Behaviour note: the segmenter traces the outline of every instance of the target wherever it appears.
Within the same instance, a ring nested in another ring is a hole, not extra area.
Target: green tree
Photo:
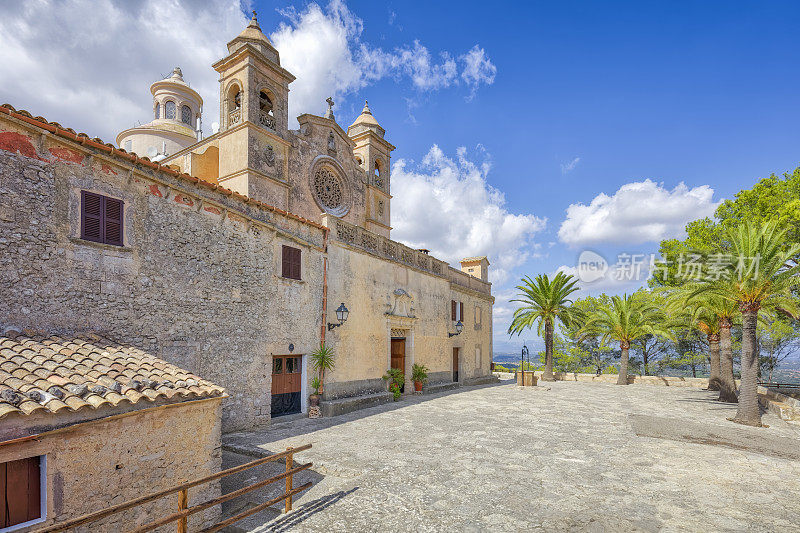
[[[757,326],[758,345],[760,349],[759,365],[761,378],[767,381],[772,382],[774,372],[782,362],[792,353],[800,349],[800,330],[785,318],[774,318],[768,321],[760,322]]]
[[[790,292],[800,283],[800,266],[792,260],[800,251],[800,243],[786,243],[788,228],[780,229],[777,221],[770,221],[759,227],[747,221],[727,230],[726,237],[731,244],[731,253],[733,260],[723,280],[706,282],[698,289],[698,293],[709,292],[737,304],[742,315],[742,353],[741,358],[742,378],[737,413],[733,421],[748,425],[761,426],[761,419],[757,395],[758,364],[757,326],[760,309],[765,308],[796,316],[798,312],[797,302]]]
[[[669,338],[674,337],[667,324],[666,315],[651,299],[635,292],[633,295],[613,296],[609,304],[600,306],[593,310],[583,325],[580,331],[580,337],[599,335],[603,344],[614,341],[619,343],[621,353],[620,368],[617,385],[627,385],[627,381],[629,352],[632,342],[645,335],[659,335]]]
[[[527,276],[522,280],[522,284],[516,287],[520,292],[517,298],[510,301],[522,304],[514,313],[513,318],[508,330],[509,334],[518,334],[536,324],[538,335],[544,334],[545,348],[545,367],[542,378],[545,381],[554,381],[553,370],[553,341],[554,327],[557,321],[564,325],[568,326],[578,318],[571,308],[572,300],[568,297],[577,290],[577,279],[570,275],[566,275],[562,272],[558,272],[552,280],[545,274],[541,274],[536,277],[535,281]]]

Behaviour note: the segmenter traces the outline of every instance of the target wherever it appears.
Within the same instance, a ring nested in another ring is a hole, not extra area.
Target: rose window
[[[325,211],[337,216],[341,216],[345,214],[347,210],[344,204],[344,192],[342,184],[338,176],[331,170],[327,168],[321,168],[315,172],[313,183],[314,189],[314,193],[319,204]]]

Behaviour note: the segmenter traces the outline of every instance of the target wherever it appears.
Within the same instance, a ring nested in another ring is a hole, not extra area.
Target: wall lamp
[[[459,335],[462,332],[463,328],[463,323],[459,320],[455,325],[456,333],[448,333],[448,336],[451,337]]]
[[[341,326],[347,319],[350,311],[346,307],[344,303],[341,303],[339,307],[335,311],[337,319],[338,319],[339,323],[328,323],[327,327],[329,332],[336,327]]]

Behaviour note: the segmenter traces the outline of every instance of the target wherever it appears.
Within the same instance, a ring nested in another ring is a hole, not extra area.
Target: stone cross
[[[331,96],[326,99],[326,101],[328,104],[328,108],[324,116],[324,118],[335,120],[334,114],[332,109],[335,104]]]

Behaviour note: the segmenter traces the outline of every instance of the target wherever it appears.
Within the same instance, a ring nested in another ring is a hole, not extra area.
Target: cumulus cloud
[[[218,96],[217,75],[209,65],[224,56],[226,42],[241,31],[247,22],[238,0],[223,2],[210,0],[187,3],[146,0],[138,2],[91,1],[87,0],[4,2],[0,8],[0,33],[3,44],[3,60],[0,64],[0,100],[111,142],[119,130],[133,126],[136,121],[149,122],[152,108],[149,84],[169,74],[174,66],[181,66],[186,80],[205,98],[206,119],[216,115]]]
[[[142,0],[134,2],[115,0],[42,0],[0,3],[0,27],[4,60],[0,65],[0,100],[109,141],[121,130],[151,119],[152,105],[148,85],[170,73],[174,66],[181,66],[185,80],[204,97],[204,128],[208,134],[212,122],[218,121],[218,75],[210,66],[227,53],[226,43],[243,30],[247,23],[250,1],[230,0]],[[363,22],[340,0],[333,0],[323,8],[312,2],[299,11],[290,9],[277,13],[261,13],[260,24],[267,34],[282,19],[270,37],[281,55],[282,65],[298,78],[290,87],[290,112],[293,117],[305,112],[322,114],[327,96],[343,97],[383,78],[406,79],[415,90],[430,91],[463,84],[471,91],[493,81],[493,75],[470,74],[497,70],[481,49],[483,63],[471,59],[472,50],[461,56],[445,51],[434,54],[418,41],[389,51],[372,46],[362,40]]]
[[[580,157],[574,157],[573,159],[560,165],[562,175],[565,175],[571,171],[577,166],[580,161]]]
[[[465,85],[473,96],[479,86],[493,84],[497,69],[484,50],[476,45],[466,53],[456,57],[447,50],[434,54],[418,40],[406,45],[389,50],[371,46],[362,40],[364,24],[341,0],[333,0],[323,9],[318,3],[310,3],[301,11],[291,8],[280,12],[288,18],[270,37],[281,54],[282,65],[298,78],[291,86],[290,115],[294,117],[303,112],[321,113],[327,96],[342,97],[384,78],[408,78],[415,89],[422,91],[433,91],[461,84]]]
[[[392,191],[394,196],[392,206],[393,238],[404,242],[413,247],[430,249],[434,255],[455,265],[464,257],[487,255],[492,265],[490,269],[491,282],[502,283],[509,278],[510,271],[538,253],[539,244],[533,241],[534,235],[545,227],[546,220],[531,214],[513,214],[507,209],[503,193],[488,184],[486,178],[491,166],[489,159],[482,150],[484,160],[480,162],[469,160],[466,148],[459,148],[454,158],[449,157],[435,144],[418,165],[400,158],[392,167]]]
[[[659,183],[647,179],[643,181],[625,184],[611,196],[604,193],[598,195],[588,204],[571,204],[566,211],[566,218],[561,225],[558,234],[561,241],[571,246],[582,246],[601,243],[641,244],[684,235],[685,224],[690,221],[712,215],[719,204],[713,200],[714,189],[707,185],[689,188],[682,182],[670,190]]]

